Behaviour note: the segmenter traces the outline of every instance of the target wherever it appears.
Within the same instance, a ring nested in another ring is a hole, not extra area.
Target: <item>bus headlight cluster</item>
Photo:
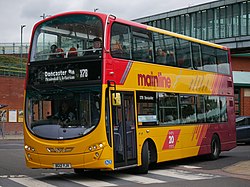
[[[90,152],[102,149],[104,146],[104,144],[102,143],[98,143],[100,144],[95,144],[88,147],[88,151]]]
[[[24,147],[26,151],[33,152],[35,152],[35,148],[31,147],[32,146],[25,145]]]

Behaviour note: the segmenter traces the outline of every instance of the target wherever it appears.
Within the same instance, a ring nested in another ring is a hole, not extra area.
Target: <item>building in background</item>
[[[230,47],[231,51],[232,67],[233,71],[235,91],[235,101],[236,115],[250,115],[250,1],[244,0],[219,0],[221,1],[216,1],[199,5],[162,13],[141,18],[134,20],[135,21],[160,28],[197,38]]]
[[[20,58],[15,56],[16,55],[0,55],[0,104],[4,106],[0,108],[0,138],[6,135],[18,135],[23,133],[22,127],[23,117],[23,106],[24,96],[23,98],[24,90],[25,64],[26,63],[20,64]],[[27,57],[22,60],[27,60]]]

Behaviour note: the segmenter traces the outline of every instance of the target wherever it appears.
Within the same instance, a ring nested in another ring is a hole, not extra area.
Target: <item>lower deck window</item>
[[[138,116],[138,120],[139,124],[146,125],[155,125],[157,124],[156,101],[156,93],[152,92],[137,92],[137,100]]]
[[[161,125],[170,124],[179,123],[179,119],[178,100],[178,96],[173,94],[163,93],[159,93],[158,96],[159,112],[158,116],[159,120],[159,124]]]
[[[217,96],[195,95],[176,94],[170,93],[142,92],[137,92],[137,103],[138,119],[139,125],[158,125],[163,126],[168,125],[183,124],[206,123],[210,123],[227,122],[228,119],[227,114],[227,98],[224,96]]]

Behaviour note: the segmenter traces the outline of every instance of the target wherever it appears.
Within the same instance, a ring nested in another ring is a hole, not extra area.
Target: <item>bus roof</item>
[[[217,44],[203,40],[202,40],[188,36],[176,33],[166,30],[143,24],[132,21],[129,21],[121,19],[115,19],[119,22],[133,26],[134,26],[142,28],[159,33],[164,34],[175,37],[183,39],[194,42],[202,44],[213,47],[218,48],[225,50],[229,50],[229,48],[225,46]]]
[[[110,15],[118,22],[129,25],[145,29],[151,31],[160,33],[175,37],[194,42],[213,47],[218,48],[225,50],[229,50],[230,49],[225,46],[219,45],[214,43],[203,40],[198,39],[188,36],[176,33],[166,30],[143,24],[136,22],[123,19],[117,17],[111,14],[106,14],[97,12],[81,11],[73,11],[69,12],[66,12],[57,14],[49,17],[37,23],[34,28],[35,28],[40,24],[43,22],[50,20],[59,16],[64,16],[74,14],[83,14],[94,15],[98,16],[104,20],[106,17]]]
[[[61,16],[65,16],[75,14],[86,14],[91,15],[95,16],[94,15],[99,17],[103,19],[107,17],[109,15],[102,13],[93,12],[87,11],[68,11],[70,12],[65,12],[56,14],[48,17],[36,23],[34,27],[35,28],[42,23],[47,21]]]

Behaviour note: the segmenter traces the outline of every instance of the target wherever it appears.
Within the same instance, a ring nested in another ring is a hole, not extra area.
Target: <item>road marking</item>
[[[8,178],[8,175],[3,175],[1,176],[0,177],[1,178]]]
[[[85,177],[81,179],[67,179],[66,177],[66,180],[71,181],[71,182],[86,186],[93,187],[111,186],[118,186],[115,184],[99,180],[92,178]]]
[[[15,182],[25,186],[29,187],[33,186],[31,187],[56,187],[56,186],[43,182],[33,178],[28,177],[26,178],[9,178],[9,180],[11,180]]]
[[[24,178],[28,176],[25,175],[4,175],[0,176],[0,178]]]
[[[59,174],[56,173],[42,173],[40,174],[46,177],[55,176]]]
[[[148,184],[167,183],[169,178],[169,177],[178,179],[189,180],[198,180],[211,179],[220,177],[219,175],[215,175],[203,173],[193,173],[190,171],[175,169],[160,169],[158,170],[150,170],[148,174],[153,174],[157,176],[163,176],[166,178],[160,180],[152,177],[154,176],[147,175],[141,176],[142,175],[137,175],[121,173],[108,173],[104,174],[115,179],[127,181],[132,183],[143,184]],[[54,176],[59,175],[64,179],[71,182],[85,186],[92,187],[107,187],[118,186],[119,182],[117,180],[115,183],[107,182],[103,180],[85,176],[78,178],[75,174],[62,172],[60,174],[56,173],[41,173],[46,177]],[[39,187],[57,187],[53,185],[24,175],[2,175],[0,178],[7,178],[12,181],[28,187],[32,186]]]
[[[187,180],[199,180],[210,179],[219,177],[218,175],[202,174],[194,174],[188,171],[181,170],[167,169],[165,170],[157,170],[149,171],[149,173],[158,175],[162,175],[163,176],[177,178]]]
[[[161,183],[165,183],[168,181],[164,181],[156,179],[155,179],[148,177],[141,176],[137,175],[125,174],[118,174],[120,175],[112,174],[114,175],[109,174],[109,176],[120,179],[127,181],[128,181],[141,184],[146,184]]]
[[[201,167],[196,166],[184,165],[179,165],[181,166],[188,169],[200,169]]]

